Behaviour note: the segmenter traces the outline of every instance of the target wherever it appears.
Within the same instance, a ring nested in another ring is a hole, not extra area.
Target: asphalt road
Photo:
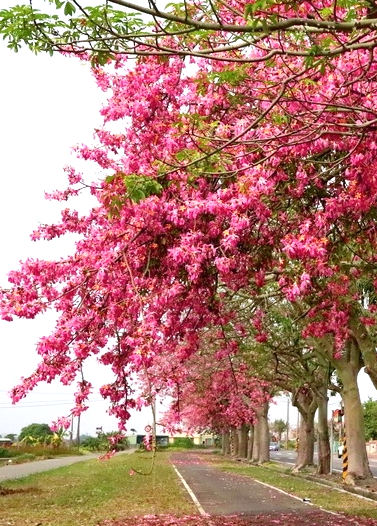
[[[313,507],[305,503],[301,499],[297,499],[272,487],[257,482],[250,478],[234,474],[224,472],[205,462],[205,454],[198,454],[194,452],[185,452],[172,455],[172,462],[188,486],[187,490],[192,492],[199,504],[199,512],[211,515],[230,515],[247,516],[261,514],[279,514],[293,513],[302,515],[313,513]],[[324,525],[329,515],[323,513]]]
[[[70,456],[29,462],[21,464],[5,465],[0,466],[0,482],[2,481],[22,478],[32,474],[47,471],[61,467],[88,460],[98,458],[100,454],[96,453],[94,454],[88,454],[80,456]],[[132,453],[135,449],[130,449],[116,454],[127,454]]]
[[[297,455],[296,451],[290,451],[280,450],[282,451],[275,452],[271,451],[270,456],[271,460],[274,460],[294,465]],[[333,459],[333,466],[334,470],[341,471],[342,469],[342,459],[337,458],[339,457],[334,452]],[[369,458],[370,468],[374,477],[377,477],[377,459],[373,458]],[[315,462],[317,458],[316,452],[314,458]]]

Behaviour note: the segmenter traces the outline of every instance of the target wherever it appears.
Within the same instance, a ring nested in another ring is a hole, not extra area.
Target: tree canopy
[[[364,414],[366,437],[367,440],[377,440],[377,401],[370,398],[365,402],[363,404]]]
[[[307,2],[272,0],[236,1],[228,2],[207,0],[199,3],[189,1],[168,3],[163,7],[150,0],[145,5],[123,0],[109,0],[100,5],[96,2],[85,4],[76,0],[31,0],[30,2],[0,11],[0,31],[12,49],[18,50],[20,45],[26,44],[34,51],[44,51],[89,52],[95,60],[104,63],[109,56],[122,54],[142,56],[148,55],[163,56],[179,55],[238,62],[271,61],[277,56],[304,57],[310,63],[317,57],[326,59],[359,49],[373,50],[376,45],[375,32],[377,21],[377,8],[374,0],[319,0]],[[260,52],[259,57],[250,56],[250,51],[257,47]]]
[[[42,441],[49,437],[53,436],[53,432],[50,428],[48,424],[42,423],[34,423],[29,425],[22,428],[19,435],[18,440],[20,441],[25,440],[26,442],[35,440]]]
[[[55,8],[67,11],[60,19],[43,14],[37,23],[30,6],[0,11],[2,34],[24,16],[24,25],[6,36],[15,48],[24,41],[34,49],[78,53],[82,60],[91,60],[97,85],[109,95],[102,112],[104,123],[96,132],[96,144],[77,147],[78,157],[97,163],[101,176],[92,184],[73,167],[67,168],[68,187],[48,197],[63,202],[90,188],[98,203],[85,217],[71,207],[63,210],[60,224],[40,226],[32,235],[33,239],[51,239],[73,231],[81,237],[72,256],[56,261],[28,260],[9,274],[10,288],[1,291],[0,304],[2,318],[10,321],[15,316],[31,318],[51,308],[60,314],[53,333],[40,339],[37,348],[41,360],[35,372],[12,391],[14,402],[22,398],[41,381],[78,382],[73,415],[85,410],[92,385],[82,372],[86,360],[93,355],[114,372],[114,381],[100,389],[124,429],[131,409],[153,401],[159,392],[175,397],[169,423],[176,423],[184,411],[189,422],[221,428],[249,423],[277,389],[289,389],[303,417],[310,417],[325,398],[331,371],[336,370],[345,407],[351,470],[361,477],[368,474],[363,433],[362,411],[356,383],[359,370],[363,365],[377,387],[376,336],[377,239],[376,110],[377,94],[373,5],[363,2],[270,2],[172,5],[162,12],[151,2],[152,25],[145,35],[146,21],[99,8],[82,12],[77,2],[54,2]],[[135,396],[130,380],[135,373],[143,383],[143,397]],[[125,55],[140,55],[131,68]],[[121,20],[114,33],[112,15]],[[121,0],[107,3],[132,8]],[[351,454],[358,449],[360,463]],[[106,31],[113,31],[111,44]]]

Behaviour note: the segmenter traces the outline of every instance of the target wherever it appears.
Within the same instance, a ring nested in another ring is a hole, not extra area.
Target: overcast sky
[[[88,66],[75,59],[58,56],[51,58],[45,55],[35,56],[26,51],[15,54],[1,46],[0,51],[0,62],[2,66],[2,81],[0,85],[1,114],[0,135],[1,160],[0,229],[1,256],[0,261],[0,284],[6,287],[8,271],[18,267],[19,261],[29,257],[55,258],[66,254],[73,249],[73,239],[33,243],[28,236],[38,224],[53,221],[59,217],[59,204],[44,199],[44,191],[65,187],[66,181],[62,168],[72,160],[71,147],[80,142],[90,143],[93,131],[101,122],[99,114],[103,93],[97,89]],[[57,416],[66,414],[72,406],[71,396],[72,390],[56,384],[39,386],[24,402],[12,407],[7,393],[11,387],[18,383],[20,377],[31,373],[37,362],[35,345],[39,337],[50,332],[54,325],[54,316],[45,315],[34,320],[17,320],[11,323],[0,322],[1,365],[0,370],[0,433],[17,432],[25,425],[35,421],[49,423]],[[96,392],[92,397],[92,408],[82,417],[82,431],[94,434],[96,426],[102,425],[106,430],[116,429],[116,422],[105,413],[106,404]],[[97,388],[107,381],[106,370],[94,361],[83,370],[89,379],[94,379]],[[131,421],[129,427],[143,426],[146,418]],[[90,201],[89,197],[80,201],[81,210],[88,208]]]
[[[52,222],[60,217],[58,203],[44,200],[44,192],[65,187],[63,167],[71,161],[71,148],[78,143],[91,143],[94,129],[102,123],[99,113],[104,95],[96,86],[88,66],[75,59],[60,56],[34,55],[26,51],[15,54],[8,50],[0,41],[0,61],[2,69],[0,88],[1,118],[0,127],[0,150],[1,154],[0,173],[1,182],[0,205],[0,286],[7,286],[7,272],[18,267],[18,262],[28,257],[55,258],[66,254],[73,249],[73,239],[33,243],[28,236],[38,224]],[[0,321],[0,434],[18,432],[24,426],[34,422],[50,422],[58,416],[66,415],[72,405],[72,389],[66,388],[57,383],[39,386],[27,399],[16,406],[11,405],[8,394],[9,390],[19,382],[20,377],[30,375],[37,362],[35,345],[39,337],[52,331],[55,317],[46,315],[35,320],[17,320],[11,323]],[[91,408],[82,418],[82,433],[94,434],[96,426],[103,426],[105,431],[116,429],[116,421],[106,414],[106,404],[95,391],[92,397]],[[97,389],[109,379],[105,368],[100,366],[93,360],[84,371]],[[128,427],[141,431],[150,420],[149,413],[133,415]],[[282,399],[270,409],[270,419],[286,418],[286,399]],[[361,394],[363,401],[370,396],[377,398],[368,377],[363,375],[360,382]],[[296,409],[290,408],[291,426],[295,425],[297,417]],[[81,210],[88,208],[91,200],[83,199],[80,204]],[[332,408],[338,405],[335,399],[331,399]]]

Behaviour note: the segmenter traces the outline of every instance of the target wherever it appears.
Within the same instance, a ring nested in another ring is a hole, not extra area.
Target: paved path
[[[172,461],[177,469],[191,489],[205,512],[210,515],[253,515],[265,513],[272,514],[295,513],[304,514],[313,512],[313,507],[300,500],[283,493],[277,490],[257,482],[250,478],[229,473],[223,472],[205,462],[205,455],[199,455],[192,452],[188,453],[177,453],[172,456]]]
[[[22,478],[32,474],[47,471],[80,462],[100,457],[98,452],[94,454],[88,454],[80,456],[69,456],[51,459],[29,462],[20,464],[0,466],[0,481]],[[117,454],[127,454],[132,453],[135,449],[130,449]]]

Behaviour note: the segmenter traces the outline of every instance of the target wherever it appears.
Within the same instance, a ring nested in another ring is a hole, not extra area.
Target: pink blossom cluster
[[[65,385],[79,380],[73,415],[85,410],[92,385],[80,379],[82,364],[93,355],[114,373],[114,381],[100,389],[123,428],[135,403],[128,380],[133,373],[149,381],[154,390],[174,394],[173,420],[184,411],[191,425],[221,427],[254,421],[256,410],[271,394],[239,352],[243,346],[228,337],[229,327],[241,336],[246,333],[261,347],[270,343],[266,298],[275,297],[290,304],[305,303],[308,311],[302,337],[318,338],[331,334],[335,343],[334,352],[339,356],[349,335],[350,312],[363,299],[360,284],[362,278],[376,288],[377,203],[376,144],[377,63],[367,51],[359,50],[335,58],[322,71],[299,55],[283,61],[278,54],[268,69],[259,60],[243,64],[242,82],[232,77],[238,71],[235,64],[203,58],[193,61],[197,67],[190,70],[182,57],[143,57],[131,69],[123,58],[117,58],[116,68],[95,68],[93,72],[100,88],[108,90],[109,98],[102,111],[104,125],[96,134],[96,144],[77,147],[78,157],[96,163],[103,177],[97,184],[85,185],[83,175],[68,167],[68,189],[50,196],[63,201],[88,187],[98,202],[84,217],[71,207],[62,210],[60,223],[38,227],[32,239],[52,239],[71,232],[79,235],[74,254],[58,261],[27,260],[9,274],[10,288],[0,291],[0,311],[3,319],[32,318],[51,308],[60,313],[53,333],[40,339],[36,348],[41,360],[34,373],[11,392],[17,402],[40,382],[58,379]],[[247,305],[255,305],[253,317],[246,322],[228,303],[237,293]],[[375,311],[370,303],[359,320],[370,331],[374,324]],[[208,378],[193,371],[192,363],[211,372]],[[227,8],[223,20],[238,20]],[[300,11],[309,12],[313,3],[303,2]],[[215,335],[206,349],[206,330]],[[253,49],[249,57],[257,59],[262,50]],[[245,5],[234,1],[237,10]],[[282,3],[277,9],[290,9]]]

